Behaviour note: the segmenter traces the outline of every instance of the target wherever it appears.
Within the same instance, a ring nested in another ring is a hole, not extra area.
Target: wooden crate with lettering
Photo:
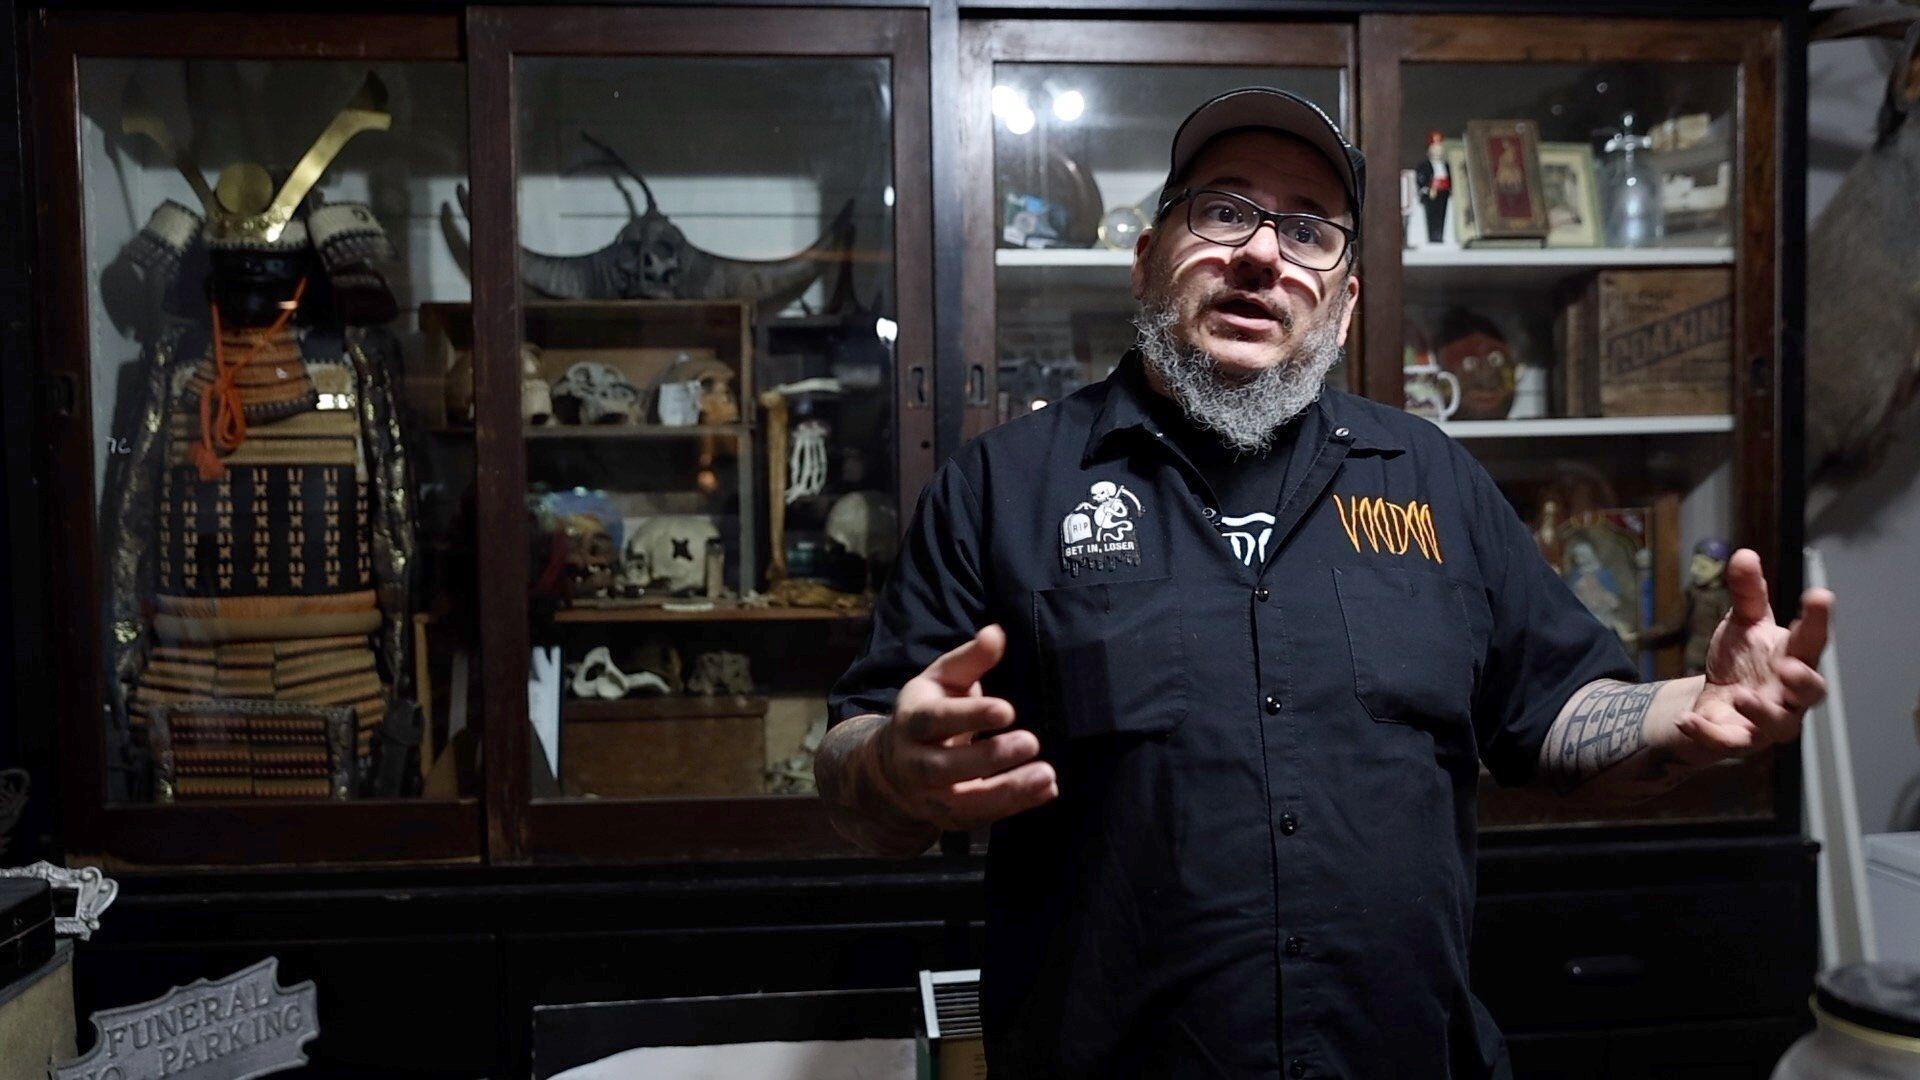
[[[1565,416],[1722,415],[1731,409],[1732,313],[1731,272],[1721,267],[1674,269],[1599,271],[1564,304],[1556,332],[1561,353],[1560,402]]]

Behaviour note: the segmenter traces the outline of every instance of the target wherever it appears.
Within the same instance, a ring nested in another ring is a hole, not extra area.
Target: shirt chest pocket
[[[1170,576],[1155,579],[1090,583],[1035,590],[1033,616],[1043,693],[1055,729],[1070,738],[1116,734],[1163,734],[1176,728],[1186,717],[1188,695],[1178,595]]]
[[[1370,716],[1376,721],[1420,725],[1466,724],[1470,719],[1477,661],[1469,644],[1471,633],[1457,583],[1439,574],[1387,568],[1337,569],[1332,570],[1352,661],[1355,692]]]

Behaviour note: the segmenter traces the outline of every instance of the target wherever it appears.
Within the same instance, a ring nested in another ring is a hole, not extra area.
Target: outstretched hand
[[[1041,745],[1033,732],[1017,728],[979,739],[975,736],[1009,727],[1016,720],[1013,706],[1003,698],[985,696],[979,680],[1005,655],[1005,630],[997,624],[981,628],[972,639],[936,659],[900,689],[892,715],[876,736],[876,771],[882,790],[901,812],[947,831],[967,831],[1053,800],[1059,792],[1053,765],[1037,759]]]
[[[1711,638],[1704,685],[1692,708],[1681,715],[1674,725],[1682,739],[1675,752],[1688,764],[1700,765],[1735,756],[1744,756],[1799,737],[1805,712],[1825,698],[1826,684],[1816,668],[1826,644],[1834,596],[1828,589],[1808,589],[1803,595],[1801,616],[1789,627],[1780,627],[1774,619],[1758,553],[1742,548],[1731,557],[1724,574],[1732,605]]]

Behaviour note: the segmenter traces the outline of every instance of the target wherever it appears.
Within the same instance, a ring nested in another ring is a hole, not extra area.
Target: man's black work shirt
[[[1505,784],[1530,780],[1549,724],[1575,689],[1598,678],[1636,679],[1619,641],[1592,618],[1540,557],[1529,533],[1479,464],[1429,422],[1331,389],[1310,409],[1262,562],[1253,575],[1207,517],[1201,476],[1155,425],[1137,356],[1108,379],[970,441],[939,469],[920,498],[864,653],[833,690],[832,719],[889,710],[898,686],[988,622],[1008,631],[1007,657],[984,679],[985,692],[1009,699],[1059,774],[1059,799],[995,824],[990,837],[983,1003],[989,1064],[996,1077],[1476,1077],[1490,1074],[1505,1052],[1498,1030],[1467,988],[1467,947],[1474,897],[1476,780],[1481,760]]]

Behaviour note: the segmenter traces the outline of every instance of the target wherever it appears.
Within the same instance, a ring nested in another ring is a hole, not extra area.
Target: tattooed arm
[[[1585,685],[1569,699],[1550,728],[1542,748],[1540,773],[1547,784],[1564,793],[1579,789],[1604,797],[1631,799],[1664,793],[1700,767],[1798,738],[1804,714],[1825,696],[1825,682],[1816,669],[1826,641],[1834,595],[1823,589],[1806,590],[1801,599],[1802,616],[1783,628],[1773,618],[1758,554],[1745,548],[1733,555],[1725,573],[1733,605],[1711,639],[1705,675],[1640,685],[1604,679]]]
[[[1704,682],[1703,676],[1649,683],[1630,683],[1609,679],[1596,680],[1574,693],[1551,726],[1542,749],[1540,774],[1544,782],[1562,795],[1577,791],[1606,799],[1630,800],[1654,796],[1672,788],[1699,766],[1684,763],[1676,751],[1676,720],[1697,700]]]

